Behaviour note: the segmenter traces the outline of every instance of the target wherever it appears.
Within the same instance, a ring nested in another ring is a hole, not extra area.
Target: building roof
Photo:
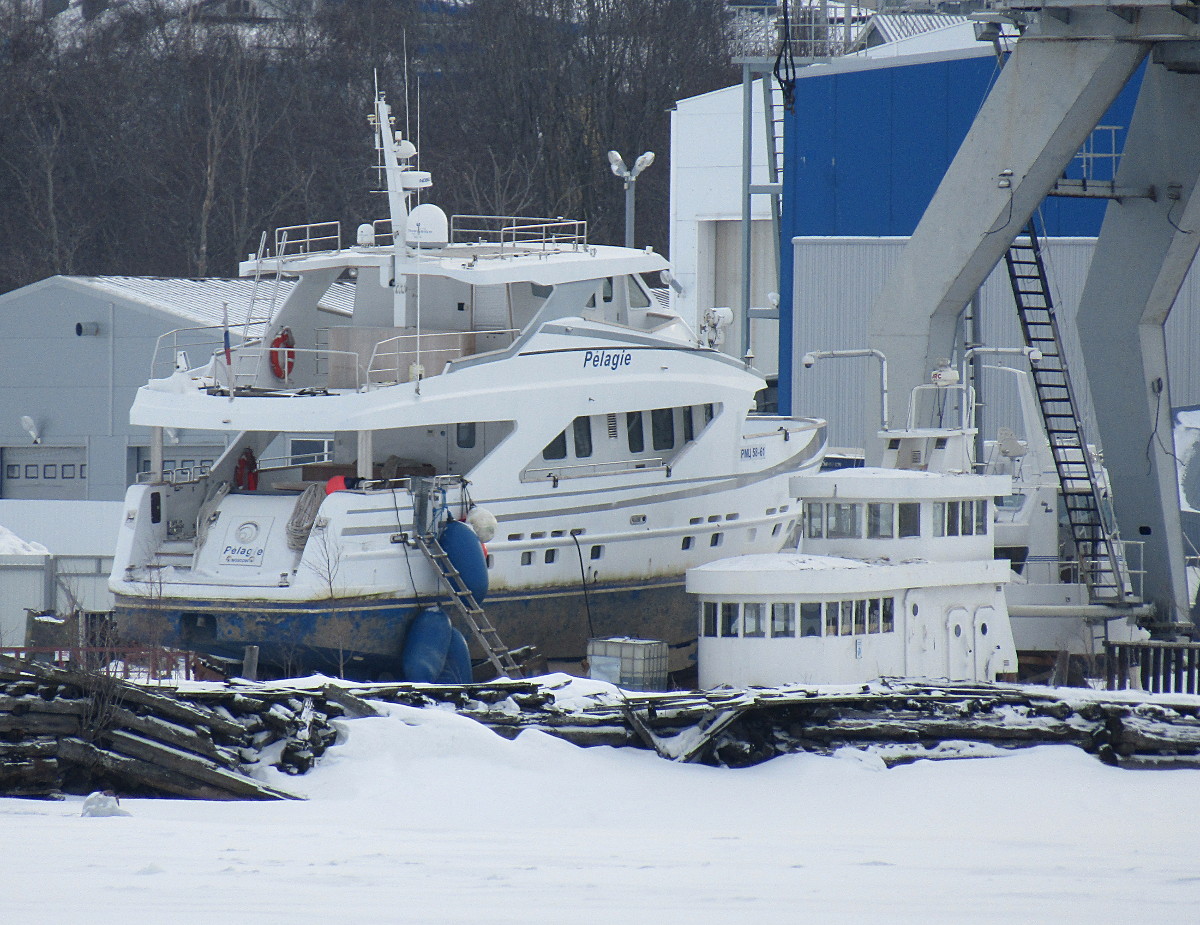
[[[196,325],[219,325],[224,321],[226,304],[230,325],[239,325],[245,322],[254,294],[254,281],[250,279],[205,278],[199,279],[105,276],[56,276],[32,285],[38,287],[64,284],[89,291],[99,297],[116,301],[137,303]],[[353,283],[340,281],[335,283],[320,301],[320,307],[332,313],[349,316],[353,311]],[[258,285],[257,299],[261,306],[255,316],[264,317],[273,293],[277,304],[282,302],[296,285],[294,280],[279,280],[277,293],[274,279],[262,279]],[[11,299],[23,290],[15,290],[2,298]]]

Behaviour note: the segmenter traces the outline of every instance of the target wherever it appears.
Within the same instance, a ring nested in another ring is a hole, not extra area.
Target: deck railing
[[[1200,643],[1190,642],[1147,641],[1134,643],[1106,642],[1105,647],[1107,674],[1107,689],[1122,690],[1136,687],[1152,693],[1200,693]]]
[[[281,227],[275,230],[275,246],[272,256],[277,257],[297,256],[316,252],[341,250],[340,221],[329,222]]]
[[[498,245],[502,251],[513,250],[580,250],[587,247],[587,222],[558,218],[482,215],[456,215],[451,218],[450,240],[454,243],[488,243]]]

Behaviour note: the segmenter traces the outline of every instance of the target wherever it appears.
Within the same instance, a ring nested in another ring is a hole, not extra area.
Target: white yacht
[[[590,244],[582,221],[446,215],[432,203],[413,201],[432,181],[412,163],[416,148],[393,130],[389,108],[380,96],[372,114],[391,219],[360,226],[348,245],[336,223],[282,229],[240,271],[261,281],[242,321],[219,328],[173,332],[160,342],[151,379],[137,394],[130,420],[152,429],[152,471],[129,491],[110,583],[125,639],[164,642],[239,659],[248,644],[278,668],[395,674],[409,620],[443,594],[440,570],[418,540],[449,520],[467,520],[486,544],[486,612],[507,646],[535,645],[546,658],[579,659],[592,636],[637,635],[683,644],[695,638],[694,614],[682,588],[685,569],[727,554],[779,551],[799,516],[788,479],[820,467],[824,446],[824,421],[754,413],[762,375],[717,349],[729,317],[712,310],[698,335],[644,281],[668,268],[653,251]],[[209,471],[162,471],[161,441],[168,428],[224,432],[229,448]],[[281,434],[327,441],[329,451],[316,458],[292,456]],[[288,297],[275,305],[271,277],[298,279]],[[353,284],[353,304],[322,297],[338,282]]]

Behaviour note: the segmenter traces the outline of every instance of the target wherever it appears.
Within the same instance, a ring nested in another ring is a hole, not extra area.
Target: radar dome
[[[448,242],[448,218],[441,208],[431,203],[423,203],[414,207],[408,217],[405,236],[407,244],[417,246],[445,246]]]

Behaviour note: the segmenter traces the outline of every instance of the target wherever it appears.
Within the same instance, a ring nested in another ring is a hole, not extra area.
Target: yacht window
[[[606,277],[603,282],[602,293],[602,298],[604,302],[612,303],[614,296],[614,291],[613,278],[609,277]]]
[[[889,597],[882,600],[882,610],[881,627],[883,633],[894,632],[894,598]]]
[[[558,460],[563,459],[567,456],[566,437],[566,431],[564,430],[547,445],[543,451],[542,454],[544,460]]]
[[[681,547],[682,550],[688,550],[692,548],[694,540],[693,536],[686,536],[682,538]]]
[[[852,601],[842,601],[840,604],[840,634],[844,636],[852,635],[853,631],[853,614],[854,606]]]
[[[946,510],[946,536],[956,536],[960,535],[960,502],[956,501],[945,502]]]
[[[674,408],[654,409],[651,413],[653,450],[668,450],[674,448]]]
[[[832,502],[827,505],[827,536],[832,539],[839,538],[856,538],[860,537],[859,514],[859,504],[840,502]]]
[[[738,633],[738,605],[735,603],[723,603],[721,606],[721,637],[737,637]]]
[[[766,605],[762,603],[747,603],[742,606],[743,614],[743,637],[765,637],[765,613]]]
[[[630,307],[639,308],[645,308],[651,306],[651,301],[650,297],[642,287],[639,280],[634,276],[630,276],[628,280],[629,296],[629,301]]]
[[[820,502],[806,502],[805,507],[805,535],[810,538],[822,538],[824,534],[824,504]]]
[[[702,605],[702,624],[701,631],[703,636],[708,637],[717,637],[717,603],[705,601]]]
[[[901,502],[898,506],[898,527],[897,536],[902,537],[909,537],[920,536],[920,504],[916,502]]]
[[[975,510],[975,535],[986,535],[988,531],[988,503],[986,499],[978,499],[974,502]]]
[[[867,600],[858,600],[853,602],[854,608],[854,630],[855,634],[865,634],[866,630],[866,620]]]
[[[626,413],[628,446],[631,453],[640,453],[644,451],[645,445],[642,421],[642,412],[636,411]]]
[[[694,429],[693,410],[692,406],[687,406],[680,409],[682,417],[683,427],[683,440],[685,443],[692,442],[695,437]]]
[[[717,547],[721,545],[722,539],[722,534],[718,532],[714,533],[710,539],[710,547]]]
[[[867,538],[892,538],[894,534],[894,504],[889,502],[869,502],[867,506]]]
[[[593,545],[590,550],[590,560],[595,561],[602,558],[604,549],[603,545]]]
[[[778,536],[781,531],[782,524],[776,523],[772,529],[772,536]]]
[[[330,438],[309,438],[293,438],[289,440],[289,453],[292,465],[322,462],[333,459],[334,440]]]
[[[524,551],[521,555],[521,565],[526,566],[532,564],[533,559],[533,555],[532,551]]]
[[[838,635],[839,627],[839,606],[837,602],[826,602],[824,606],[825,608],[825,636],[834,636]]]
[[[586,416],[576,417],[573,423],[575,454],[577,458],[587,458],[592,455],[593,449],[590,417]]]
[[[550,564],[554,562],[556,558],[556,549],[546,549],[544,556],[544,560],[546,564]]]
[[[475,447],[476,443],[476,422],[466,422],[456,424],[456,443],[459,448],[469,449]]]
[[[712,403],[708,403],[703,406],[704,423],[707,424],[713,420],[714,416],[714,406]]]
[[[881,600],[872,598],[868,601],[867,630],[868,633],[880,633]]]
[[[998,508],[1007,512],[1015,512],[1020,510],[1024,505],[1026,496],[1020,493],[1016,493],[1006,496],[999,496],[995,497],[994,501]]]
[[[821,633],[821,604],[817,602],[805,602],[800,604],[801,637],[819,637]]]
[[[772,604],[772,618],[771,633],[772,637],[795,637],[795,604],[778,602]],[[816,605],[819,614],[820,604]]]

